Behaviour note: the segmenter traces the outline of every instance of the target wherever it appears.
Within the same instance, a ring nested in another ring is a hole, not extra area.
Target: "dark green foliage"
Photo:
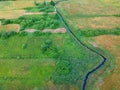
[[[34,3],[36,6],[39,5],[36,0],[34,0]]]
[[[50,15],[47,13],[42,14],[44,15],[29,15],[23,16],[17,19],[12,19],[4,20],[0,20],[3,22],[1,23],[5,25],[8,24],[20,24],[20,30],[22,31],[26,29],[31,29],[42,30],[46,28],[57,29],[55,28],[61,27],[61,23],[60,25],[61,21],[60,22],[59,17],[55,14],[56,15],[52,14],[54,15]]]
[[[59,60],[56,64],[56,71],[58,71],[58,75],[68,75],[69,74],[71,69],[70,64],[70,62],[68,61],[63,60]]]
[[[10,24],[12,22],[8,19],[4,19],[6,20],[3,20],[2,24],[4,25],[5,24]]]
[[[26,49],[27,48],[27,44],[22,44],[22,49]]]
[[[45,44],[50,45],[52,44],[52,40],[49,39],[45,41]]]
[[[51,0],[50,4],[53,6],[55,6],[55,5],[54,1]]]
[[[116,28],[111,30],[104,29],[90,30],[91,29],[85,30],[78,30],[76,34],[79,36],[91,37],[96,36],[109,34],[116,35],[120,35],[120,28]]]
[[[52,5],[50,5],[49,1],[46,6],[46,2],[45,4],[43,3],[44,4],[40,4],[34,7],[28,7],[24,9],[28,12],[53,12],[54,10]]]
[[[2,39],[6,39],[17,34],[17,32],[13,31],[5,32],[7,31],[2,31],[1,33],[0,31],[0,36]]]
[[[33,36],[40,36],[46,34],[39,31],[35,31],[34,33],[33,31]]]
[[[50,48],[52,45],[52,40],[47,40],[41,45],[41,49],[44,54],[48,49],[50,49]]]
[[[11,31],[7,32],[7,33],[9,37],[17,34],[18,33],[14,31]]]
[[[19,32],[19,36],[27,36],[28,34],[28,33],[24,31],[20,31],[22,32]]]
[[[120,17],[120,14],[116,14],[112,16],[119,17]]]
[[[7,32],[2,32],[1,35],[2,40],[3,39],[7,39],[9,36]]]

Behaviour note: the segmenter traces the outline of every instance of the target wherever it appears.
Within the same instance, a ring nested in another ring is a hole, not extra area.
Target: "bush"
[[[104,29],[90,30],[80,30],[76,33],[80,36],[91,37],[96,36],[108,34],[119,35],[120,35],[120,29],[118,28],[117,28],[110,30]]]
[[[14,31],[10,31],[6,33],[8,33],[8,36],[12,36],[17,34],[18,33]]]
[[[47,44],[42,44],[41,47],[42,53],[45,53],[49,47]]]
[[[22,32],[19,32],[19,36],[27,36],[28,34],[28,33],[24,31],[20,31]]]
[[[4,39],[10,38],[9,37],[9,36],[7,32],[2,32],[1,34],[1,38]]]
[[[12,22],[8,19],[4,19],[6,20],[3,20],[2,24],[4,25],[9,24]]]
[[[47,40],[41,45],[41,49],[43,53],[47,51],[52,45],[52,40]]]
[[[27,44],[22,44],[22,49],[26,49],[27,48]]]

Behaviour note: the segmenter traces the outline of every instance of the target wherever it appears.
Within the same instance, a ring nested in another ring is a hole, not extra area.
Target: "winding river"
[[[73,37],[78,43],[79,44],[83,45],[84,47],[88,49],[97,54],[103,58],[103,61],[97,66],[90,71],[85,75],[84,80],[82,87],[82,90],[86,90],[87,81],[88,81],[90,75],[101,68],[105,63],[107,59],[106,58],[105,56],[94,50],[89,47],[82,42],[72,31],[66,22],[61,14],[57,9],[55,6],[56,10],[56,11],[59,17],[64,24],[67,30]]]

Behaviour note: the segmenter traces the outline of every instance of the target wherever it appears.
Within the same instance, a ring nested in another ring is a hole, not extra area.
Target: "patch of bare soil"
[[[33,15],[34,14],[39,15],[44,14],[44,12],[26,12],[22,15]],[[56,12],[50,12],[47,14],[56,14]]]
[[[65,33],[66,31],[66,29],[64,28],[59,28],[57,29],[46,29],[41,31],[45,33],[47,32],[56,33]],[[38,31],[39,30],[31,29],[27,29],[24,31],[31,33],[36,32],[34,31]]]
[[[43,12],[26,12],[22,15],[28,15],[37,14],[35,15],[43,14]]]
[[[65,33],[66,31],[66,29],[64,28],[60,28],[56,29],[46,29],[41,32],[45,32],[58,33]]]
[[[20,28],[20,25],[18,24],[9,24],[7,25],[0,25],[0,31],[4,31],[2,30],[7,31],[14,31],[19,32]]]
[[[94,42],[89,42],[92,46],[97,47],[99,46]]]
[[[26,31],[24,32],[32,33],[38,30],[32,29],[27,29],[23,31]]]

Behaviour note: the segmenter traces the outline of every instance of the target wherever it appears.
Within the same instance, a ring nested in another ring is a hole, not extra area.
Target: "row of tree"
[[[21,29],[20,27],[21,30],[30,29],[42,30],[46,28],[55,29],[59,27],[60,27],[61,23],[60,25],[61,20],[60,22],[58,15],[57,17],[57,13],[56,15],[51,15],[46,14],[42,15],[33,15],[23,16],[17,19],[9,19],[1,20],[3,25],[12,24],[20,24]]]
[[[104,29],[90,30],[78,30],[78,32],[76,34],[79,36],[91,37],[96,36],[108,34],[119,35],[120,35],[120,28],[116,28],[111,30]]]

